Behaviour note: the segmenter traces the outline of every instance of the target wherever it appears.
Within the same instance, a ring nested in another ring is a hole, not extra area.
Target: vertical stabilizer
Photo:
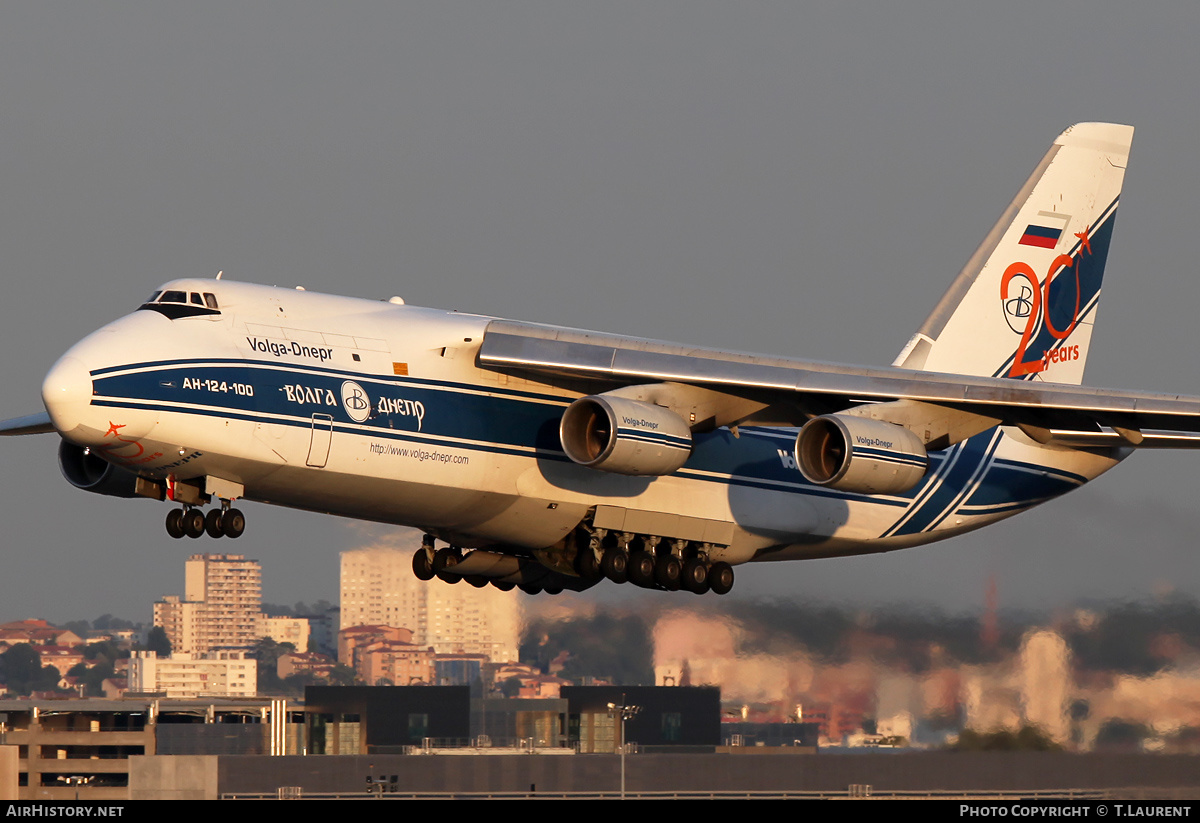
[[[1101,123],[1080,123],[1066,130],[1056,141],[931,314],[894,362],[896,366],[930,371],[1081,384],[1133,132],[1130,126]]]

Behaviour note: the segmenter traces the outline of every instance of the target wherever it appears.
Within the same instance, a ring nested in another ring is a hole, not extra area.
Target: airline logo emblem
[[[1033,299],[1035,286],[1025,277],[1025,282],[1015,286],[1015,293],[1011,286],[1009,292],[1010,296],[1003,300],[1003,309],[1005,318],[1011,330],[1016,334],[1021,334],[1029,321],[1034,305]]]
[[[371,405],[370,400],[366,392],[360,385],[353,381],[344,381],[340,390],[342,404],[348,416],[354,421],[360,423],[365,422],[371,413]]]

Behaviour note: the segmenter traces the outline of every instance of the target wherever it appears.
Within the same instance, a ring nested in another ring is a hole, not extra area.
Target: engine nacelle
[[[671,474],[683,466],[691,454],[692,438],[688,424],[675,413],[661,406],[608,394],[580,398],[572,403],[565,411],[560,424],[560,440],[567,456],[580,465],[615,473],[638,476]]]
[[[96,493],[120,497],[131,498],[137,496],[137,476],[117,467],[91,453],[84,448],[64,440],[59,445],[59,463],[62,474],[69,483],[77,488]]]
[[[919,482],[927,470],[928,462],[927,452],[921,440],[909,430],[888,422],[840,415],[827,415],[809,420],[797,435],[795,449],[796,462],[804,477],[811,483],[846,491],[873,494],[895,494],[909,490]]]

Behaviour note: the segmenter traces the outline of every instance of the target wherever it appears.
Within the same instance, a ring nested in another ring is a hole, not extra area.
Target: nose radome
[[[68,355],[59,359],[44,379],[42,390],[43,403],[56,429],[64,436],[68,436],[82,425],[91,401],[93,385],[91,375],[83,362],[74,357]]]

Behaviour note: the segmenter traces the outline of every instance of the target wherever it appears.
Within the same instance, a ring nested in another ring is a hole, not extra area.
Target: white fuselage
[[[557,432],[564,409],[583,392],[477,367],[476,356],[490,317],[222,281],[182,280],[162,288],[216,293],[219,313],[171,318],[154,310],[139,310],[91,334],[68,352],[46,379],[46,407],[63,436],[127,470],[154,479],[218,478],[244,487],[244,497],[268,503],[416,527],[461,545],[539,549],[555,544],[592,513],[636,529],[640,523],[711,545],[710,558],[731,563],[882,551],[924,543],[985,525],[1071,490],[1113,466],[1124,455],[1042,447],[1013,430],[993,429],[931,456],[929,473],[905,495],[862,495],[813,486],[802,478],[792,457],[795,429],[749,427],[698,434],[690,460],[676,473],[659,477],[624,476],[577,465],[564,455]]]

